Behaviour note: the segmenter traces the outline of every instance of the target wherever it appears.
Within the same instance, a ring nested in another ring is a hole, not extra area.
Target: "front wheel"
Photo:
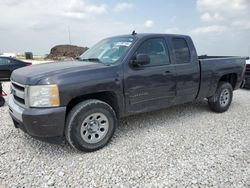
[[[208,102],[210,109],[216,112],[220,113],[224,112],[228,110],[231,104],[233,97],[233,89],[231,84],[227,82],[220,82],[217,89],[215,93],[212,97],[208,98]]]
[[[99,100],[87,100],[80,103],[73,108],[68,115],[67,120],[65,132],[66,138],[70,145],[77,149],[81,151],[89,152],[97,150],[105,146],[109,142],[113,135],[117,125],[117,118],[115,113],[111,106],[106,103]]]

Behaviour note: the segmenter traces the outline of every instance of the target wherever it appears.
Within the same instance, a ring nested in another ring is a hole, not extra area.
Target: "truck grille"
[[[21,106],[25,107],[25,96],[26,90],[24,85],[14,82],[11,81],[11,91],[13,95],[15,103]]]
[[[246,76],[250,76],[250,64],[247,64],[246,69],[246,74],[245,72]]]

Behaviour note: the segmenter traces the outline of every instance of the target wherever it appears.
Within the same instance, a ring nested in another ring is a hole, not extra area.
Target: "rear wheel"
[[[2,97],[0,97],[0,107],[4,106],[5,103],[5,99]]]
[[[82,102],[75,106],[68,115],[65,132],[66,138],[70,144],[70,145],[79,150],[89,152],[97,150],[105,146],[109,142],[113,135],[117,124],[117,120],[116,115],[114,111],[111,106],[104,102],[97,100],[88,100],[83,102]]]
[[[231,104],[233,97],[233,89],[231,84],[227,82],[220,82],[217,89],[215,93],[212,97],[208,98],[208,103],[210,108],[214,111],[220,113],[224,112],[228,110]]]

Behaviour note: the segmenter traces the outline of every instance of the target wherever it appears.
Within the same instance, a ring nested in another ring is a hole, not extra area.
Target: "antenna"
[[[135,30],[133,30],[132,35],[136,35],[137,34]]]
[[[68,32],[69,42],[71,46],[71,37],[70,26],[68,24]]]

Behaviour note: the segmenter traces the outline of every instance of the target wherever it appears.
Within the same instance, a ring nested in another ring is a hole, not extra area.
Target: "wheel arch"
[[[223,81],[226,82],[230,83],[232,85],[233,89],[234,90],[236,86],[238,77],[236,73],[229,73],[231,74],[226,74],[220,77],[219,81],[218,82],[218,86],[219,84],[219,83]]]
[[[72,108],[78,104],[79,103],[86,100],[93,99],[99,100],[104,102],[108,104],[112,107],[115,112],[117,117],[120,117],[121,113],[121,109],[119,105],[119,101],[118,96],[115,92],[109,91],[102,91],[104,92],[100,92],[88,94],[83,95],[73,98],[68,104],[66,108],[67,109],[66,113],[66,117],[67,117]]]

